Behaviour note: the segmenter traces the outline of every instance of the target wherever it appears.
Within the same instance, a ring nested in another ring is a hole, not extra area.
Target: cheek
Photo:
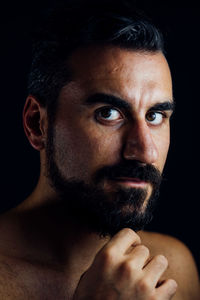
[[[86,180],[88,178],[98,169],[105,165],[111,165],[115,163],[119,156],[120,142],[120,138],[114,134],[110,133],[109,138],[105,131],[100,130],[88,127],[86,129],[82,126],[73,128],[71,125],[70,131],[68,128],[64,127],[57,126],[56,129],[55,140],[54,144],[56,145],[55,157],[57,164],[63,175],[67,178],[74,177]]]
[[[91,140],[93,159],[94,163],[100,167],[101,167],[105,165],[112,165],[116,163],[119,160],[121,147],[122,142],[119,135],[114,134],[112,135],[111,133],[107,135],[105,132],[104,133],[100,133],[97,135],[93,136],[93,139]]]
[[[104,166],[109,166],[114,164],[119,160],[120,156],[121,145],[122,143],[121,135],[114,130],[109,129],[111,128],[101,127],[97,127],[99,126],[95,127],[87,128],[87,130],[82,132],[82,138],[87,141],[87,150],[89,166],[91,173],[96,172],[96,171]]]
[[[170,137],[169,130],[167,130],[163,133],[165,134],[159,134],[156,139],[157,143],[157,148],[159,153],[158,166],[159,170],[162,171],[163,171],[164,166],[166,161],[169,148],[170,142]]]
[[[81,177],[88,172],[89,165],[89,160],[92,154],[92,145],[90,141],[87,137],[81,130],[70,128],[70,131],[66,128],[58,128],[56,131],[54,143],[55,147],[55,158],[58,166],[66,178],[75,177]]]

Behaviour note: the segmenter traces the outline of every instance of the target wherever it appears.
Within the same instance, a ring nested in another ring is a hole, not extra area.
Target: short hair
[[[37,29],[32,32],[33,58],[30,72],[28,78],[28,93],[35,96],[41,104],[47,108],[47,112],[55,109],[56,100],[62,87],[72,80],[70,70],[66,63],[67,59],[76,49],[93,45],[114,45],[126,49],[154,52],[160,51],[164,53],[164,48],[163,37],[160,31],[142,12],[135,8],[133,1],[99,0],[74,0],[65,2],[65,4],[53,9]]]

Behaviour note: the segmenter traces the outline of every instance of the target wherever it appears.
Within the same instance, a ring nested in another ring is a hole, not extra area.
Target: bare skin
[[[38,183],[32,194],[20,205],[0,217],[0,294],[2,300],[46,299],[50,300],[73,299],[120,299],[149,300],[153,299],[198,300],[200,295],[198,274],[194,261],[188,249],[180,242],[170,237],[153,233],[143,232],[136,233],[129,229],[123,229],[112,238],[100,238],[96,233],[89,233],[87,229],[73,220],[66,219],[64,212],[58,204],[58,197],[45,175],[45,150],[48,123],[46,109],[30,94],[26,102],[23,115],[25,132],[32,146],[41,153],[41,171]],[[149,116],[152,107],[160,103],[173,101],[171,77],[167,61],[161,53],[146,53],[123,50],[116,47],[108,48],[92,48],[84,50],[80,49],[70,57],[70,63],[74,73],[74,80],[63,88],[60,93],[58,109],[56,113],[55,128],[56,163],[63,176],[67,179],[74,177],[90,183],[92,174],[103,165],[111,165],[117,163],[122,155],[127,160],[136,159],[145,164],[152,164],[162,172],[165,164],[169,146],[169,122],[171,111],[165,111],[165,118],[158,110],[153,121]],[[108,93],[125,100],[131,107],[131,118],[125,118],[126,113],[113,108],[113,120],[103,118],[101,114],[94,121],[94,113],[106,104],[98,103],[88,106],[83,103],[83,99],[96,92]],[[128,180],[116,183],[105,182],[105,191],[113,188],[117,184],[136,187],[138,183]],[[151,184],[141,183],[148,189],[147,202],[152,191]]]

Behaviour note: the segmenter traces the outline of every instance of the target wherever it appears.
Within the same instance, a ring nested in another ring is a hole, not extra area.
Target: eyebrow
[[[173,99],[173,101],[169,100],[170,101],[166,101],[164,102],[158,103],[151,107],[150,110],[168,111],[172,111],[172,113],[175,109],[175,103]]]
[[[119,108],[123,108],[126,109],[131,110],[131,105],[126,101],[120,98],[113,95],[101,93],[97,93],[97,94],[92,95],[88,97],[85,101],[85,104],[92,105],[98,103],[102,103],[109,104],[115,106]]]
[[[121,109],[125,109],[131,112],[132,108],[131,104],[126,101],[125,100],[120,98],[113,95],[102,93],[96,93],[98,94],[94,94],[88,97],[84,102],[85,105],[92,105],[98,103],[103,103],[112,105]],[[171,111],[173,112],[175,108],[175,104],[174,100],[168,100],[166,101],[157,103],[151,107],[150,106],[149,111],[153,110],[166,111]]]

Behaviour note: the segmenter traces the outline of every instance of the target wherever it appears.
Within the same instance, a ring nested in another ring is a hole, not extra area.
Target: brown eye
[[[154,112],[149,112],[146,117],[147,120],[151,122],[155,120],[156,118],[156,113]]]
[[[162,123],[164,116],[161,112],[156,112],[152,111],[151,113],[151,111],[146,114],[146,118],[147,122],[148,122],[153,125],[160,125]]]
[[[103,110],[99,112],[99,115],[104,118],[111,118],[112,116],[112,110],[107,108],[103,108],[105,109],[101,109]]]
[[[100,109],[99,109],[96,114],[98,119],[100,119],[100,118],[104,120],[112,121],[116,121],[117,120],[122,119],[122,117],[119,111],[116,109],[109,107],[105,107]]]

